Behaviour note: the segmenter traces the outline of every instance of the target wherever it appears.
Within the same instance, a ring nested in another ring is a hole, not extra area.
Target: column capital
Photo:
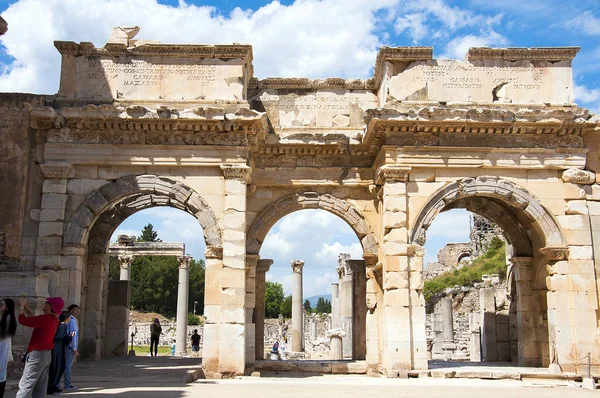
[[[189,268],[190,265],[193,259],[193,257],[191,256],[185,255],[183,256],[178,256],[177,259],[179,263],[179,267],[180,269],[184,268],[185,269]]]
[[[130,268],[134,257],[133,255],[120,255],[119,254],[118,259],[120,262],[120,268],[122,269],[126,269]]]
[[[39,165],[42,173],[45,178],[50,179],[63,179],[70,178],[74,177],[74,172],[75,172],[73,164],[66,162],[46,162]]]
[[[258,262],[256,271],[259,272],[265,273],[269,271],[272,264],[273,264],[273,260],[271,259],[260,259]]]
[[[518,268],[525,267],[529,267],[533,266],[533,257],[513,257],[508,261],[510,261],[513,267]]]
[[[247,252],[246,257],[246,267],[256,267],[260,259],[260,256],[256,254],[248,254]]]
[[[292,260],[291,263],[292,271],[295,273],[302,273],[303,267],[305,262],[302,260]]]
[[[374,178],[376,184],[381,185],[387,182],[407,182],[408,180],[411,167],[404,166],[388,165],[382,165],[376,170]]]
[[[225,179],[233,179],[242,180],[247,183],[249,182],[251,175],[252,169],[248,166],[244,164],[221,164],[220,167],[224,175]]]
[[[206,246],[206,250],[205,250],[204,254],[207,259],[222,259],[223,255],[223,248],[218,246]]]

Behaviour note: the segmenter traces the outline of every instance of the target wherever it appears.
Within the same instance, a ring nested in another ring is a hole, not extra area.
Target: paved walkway
[[[190,358],[148,357],[110,357],[97,362],[82,362],[73,370],[73,381],[79,388],[61,395],[77,398],[101,398],[105,396],[141,398],[217,397],[292,398],[300,397],[357,398],[388,396],[393,397],[441,397],[479,398],[532,397],[582,397],[600,393],[582,390],[579,383],[567,380],[529,380],[525,381],[507,380],[455,379],[431,378],[399,379],[373,378],[362,375],[333,375],[317,376],[306,374],[293,374],[282,377],[240,377],[229,380],[200,380],[187,384],[183,383],[190,371],[199,368],[199,359]],[[12,398],[17,394],[14,390],[7,393],[5,397]]]

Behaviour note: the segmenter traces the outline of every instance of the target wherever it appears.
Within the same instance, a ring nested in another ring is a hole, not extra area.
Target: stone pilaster
[[[36,270],[43,270],[51,275],[49,290],[50,295],[58,295],[62,297],[68,302],[81,302],[81,280],[82,268],[71,268],[63,267],[61,263],[62,245],[66,206],[68,197],[67,192],[68,179],[74,177],[74,168],[72,164],[64,162],[47,162],[40,165],[40,169],[44,177],[37,238],[35,264]],[[68,265],[82,265],[83,261],[71,259]],[[76,286],[70,288],[71,280],[78,281]],[[76,223],[80,221],[86,220],[72,220]]]
[[[205,367],[208,377],[219,371],[220,347],[221,313],[222,304],[223,300],[221,291],[223,270],[223,248],[215,246],[208,246],[205,252],[206,263],[205,266],[205,301],[204,314],[206,318],[204,326],[203,365]]]
[[[516,286],[516,304],[518,344],[518,362],[519,366],[542,366],[539,362],[540,355],[536,334],[534,319],[535,318],[532,293],[533,291],[533,257],[513,257],[510,261],[512,266],[512,270]]]
[[[304,312],[303,305],[303,281],[302,274],[304,263],[302,260],[292,260],[291,265],[293,273],[292,276],[292,334],[291,351],[296,352],[302,352],[303,348],[303,337],[304,333],[303,322],[303,316]]]
[[[131,267],[134,256],[130,255],[119,255],[118,259],[120,263],[120,280],[129,281],[130,281],[131,273]]]
[[[247,184],[250,178],[251,168],[245,165],[235,164],[226,164],[221,166],[225,181],[224,213],[221,222],[223,241],[223,251],[220,289],[218,295],[220,295],[219,360],[218,370],[220,373],[243,374],[245,370],[246,358],[247,324],[252,322],[247,316],[246,305],[246,211],[246,204]]]
[[[364,256],[366,271],[366,306],[367,310],[366,317],[366,361],[369,368],[376,370],[381,360],[381,347],[382,340],[380,324],[382,317],[382,313],[381,309],[383,300],[383,292],[381,284],[382,276],[382,264],[378,262],[376,255]]]
[[[245,311],[246,321],[245,319],[246,335],[246,372],[253,368],[255,361],[256,354],[255,350],[256,336],[255,309],[256,301],[256,271],[260,256],[252,254],[246,254],[246,290]]]
[[[256,283],[255,293],[255,358],[260,360],[264,359],[264,330],[265,306],[266,273],[269,271],[273,261],[272,259],[260,259],[256,267],[255,285]]]
[[[178,256],[179,268],[179,278],[177,300],[177,312],[176,325],[177,329],[176,336],[176,354],[179,356],[183,356],[187,351],[186,347],[187,343],[188,308],[189,284],[189,267],[192,260],[192,256]]]

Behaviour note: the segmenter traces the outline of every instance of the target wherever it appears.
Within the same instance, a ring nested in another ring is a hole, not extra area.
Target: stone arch
[[[480,176],[476,178],[466,178],[451,183],[435,192],[419,214],[411,231],[410,242],[424,245],[426,238],[426,231],[438,214],[443,211],[453,208],[463,208],[485,217],[499,225],[506,234],[514,256],[532,257],[532,240],[526,229],[530,227],[538,234],[545,246],[539,250],[550,261],[565,260],[568,256],[568,246],[556,219],[540,202],[537,198],[523,188],[512,182],[500,178]]]
[[[377,256],[378,246],[377,240],[365,218],[352,204],[344,200],[338,198],[330,194],[322,194],[315,192],[305,192],[288,195],[269,205],[261,212],[251,226],[248,232],[247,243],[246,249],[248,254],[258,254],[262,244],[268,232],[275,223],[284,216],[298,210],[307,209],[320,209],[328,211],[338,216],[348,223],[360,240],[363,250],[364,255]]]
[[[92,228],[101,233],[102,241],[109,231],[111,232],[126,218],[140,210],[158,206],[170,206],[183,210],[197,218],[202,227],[207,248],[222,246],[221,233],[214,213],[206,201],[196,192],[182,183],[168,178],[151,175],[129,175],[106,184],[91,194],[77,209],[71,218],[66,228],[63,238],[63,247],[80,248],[85,248],[87,243],[92,249],[97,244],[95,234],[91,234],[93,241],[87,242]],[[91,252],[102,253],[106,248],[98,248]]]

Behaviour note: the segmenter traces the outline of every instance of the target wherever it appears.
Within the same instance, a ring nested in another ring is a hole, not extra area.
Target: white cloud
[[[421,13],[411,13],[404,16],[399,17],[395,22],[394,29],[397,34],[401,34],[405,31],[408,31],[414,43],[418,42],[426,36],[428,32],[428,28],[426,24],[427,18],[425,14]]]
[[[332,244],[323,243],[322,247],[320,251],[316,253],[316,257],[320,262],[319,266],[325,267],[329,267],[337,265],[338,257],[339,253],[346,253],[350,254],[352,259],[361,259],[363,252],[362,247],[360,243],[355,243],[348,246],[344,245],[339,242],[335,242]]]
[[[600,36],[600,18],[593,15],[593,13],[588,10],[583,12],[579,15],[567,21],[563,24],[565,28],[575,29],[580,32],[582,32],[590,36]]]
[[[582,103],[579,105],[585,105],[592,113],[596,114],[600,114],[600,89],[590,89],[583,85],[575,84],[574,89],[574,93],[576,101]]]
[[[188,5],[182,1],[177,8],[159,4],[155,0],[80,0],[75,7],[73,2],[61,0],[21,0],[8,7],[2,16],[9,22],[9,30],[0,40],[9,55],[16,59],[0,74],[0,91],[19,91],[52,94],[58,90],[60,56],[53,46],[53,40],[90,41],[101,48],[109,37],[111,26],[128,25],[139,25],[141,30],[137,38],[159,40],[164,43],[196,43],[209,44],[248,43],[253,44],[255,74],[259,77],[279,76],[334,77],[368,77],[381,41],[375,32],[388,22],[384,11],[397,4],[398,0],[365,1],[361,0],[305,0],[286,5],[274,1],[255,11],[236,9],[229,15],[221,15],[212,7]]]
[[[507,38],[494,31],[490,31],[480,34],[482,35],[474,35],[472,34],[456,37],[448,42],[446,46],[445,53],[440,56],[440,58],[460,59],[464,59],[470,47],[499,47],[506,46],[509,42]]]
[[[469,239],[468,237],[470,228],[470,218],[471,213],[462,209],[454,209],[449,211],[443,212],[436,216],[433,222],[428,229],[426,235],[427,239],[433,238],[435,237],[448,239],[451,242],[462,242]]]

